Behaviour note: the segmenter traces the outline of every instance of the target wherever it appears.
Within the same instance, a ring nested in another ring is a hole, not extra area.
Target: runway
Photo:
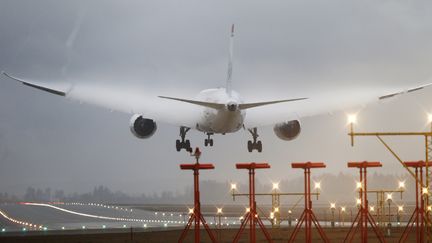
[[[51,231],[53,232],[38,232],[30,233],[25,236],[4,236],[0,238],[1,242],[8,243],[34,242],[35,243],[53,243],[59,242],[70,243],[75,242],[98,243],[137,243],[141,242],[146,243],[166,243],[177,242],[178,238],[181,233],[180,229],[177,230],[169,229],[162,231],[154,231],[148,230],[142,231],[134,231],[130,232],[130,229],[111,229],[104,232],[100,230],[91,230],[87,232],[79,231],[71,231],[70,234],[65,235],[61,232]],[[342,242],[348,230],[347,228],[326,228],[325,232],[330,237],[332,242]],[[285,228],[271,230],[272,238],[274,242],[287,242],[293,228]],[[220,240],[217,242],[231,243],[238,229],[223,229],[219,236],[215,230]],[[390,237],[386,237],[387,242],[397,242],[402,232],[403,228],[394,228]],[[261,232],[257,232],[257,242],[266,242]],[[209,239],[202,230],[202,243],[212,242]],[[300,231],[297,240],[304,243],[304,232]],[[312,241],[320,242],[319,237],[314,230]],[[185,242],[193,242],[193,235],[192,231],[187,237]],[[247,234],[243,234],[240,242],[249,242]],[[370,237],[369,242],[379,242],[373,237],[373,233],[370,229]],[[405,242],[416,242],[415,237],[411,237]]]

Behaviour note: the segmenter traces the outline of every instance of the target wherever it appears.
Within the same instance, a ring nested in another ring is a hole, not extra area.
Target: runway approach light
[[[248,213],[250,212],[250,208],[248,208],[250,207],[246,208],[245,212]]]
[[[344,212],[346,211],[346,207],[341,207],[341,211]]]
[[[3,228],[2,227],[1,232],[5,232],[6,230],[7,229]]]
[[[194,209],[192,208],[187,209],[189,210],[189,214],[193,214],[194,213]]]
[[[274,212],[270,212],[270,219],[274,219]]]
[[[374,212],[372,211],[374,211],[374,206],[370,206],[370,211]]]
[[[217,214],[222,214],[223,213],[223,209],[221,208],[217,208]]]
[[[279,189],[279,183],[273,183],[273,190],[275,190]]]
[[[405,188],[405,181],[399,181],[399,188],[401,189]]]
[[[387,200],[392,200],[392,194],[391,193],[387,193]]]
[[[277,212],[275,213],[279,212],[279,207],[275,207],[274,210],[274,212]]]
[[[235,183],[231,183],[231,190],[236,190],[237,188],[236,184]]]
[[[349,114],[347,118],[349,124],[353,124],[357,122],[357,118],[356,114]]]
[[[428,194],[428,188],[427,187],[423,187],[422,190],[422,194]]]
[[[361,203],[361,199],[357,198],[356,201],[356,205],[360,205]]]
[[[427,211],[432,211],[432,206],[429,205],[427,208]]]
[[[319,182],[315,182],[315,189],[321,189],[321,183]]]
[[[403,204],[402,206],[398,206],[398,210],[399,212],[403,212]]]
[[[431,123],[432,123],[432,113],[429,113],[428,116],[428,122]]]
[[[336,204],[334,203],[330,203],[330,207],[331,209],[335,209],[336,208]]]
[[[360,182],[356,182],[356,188],[358,189],[362,188],[362,183]]]

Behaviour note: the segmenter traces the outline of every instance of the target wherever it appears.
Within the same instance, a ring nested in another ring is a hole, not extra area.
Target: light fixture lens
[[[348,123],[353,124],[357,122],[357,118],[356,114],[349,114],[347,118],[348,119]]]

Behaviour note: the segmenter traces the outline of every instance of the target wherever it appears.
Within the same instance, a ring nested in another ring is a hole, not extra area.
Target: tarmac
[[[96,230],[83,232],[81,231],[68,231],[67,233],[63,231],[37,232],[29,232],[25,235],[4,235],[0,236],[0,242],[5,243],[22,243],[26,242],[43,243],[56,243],[60,242],[69,243],[166,243],[177,242],[182,230],[178,229],[174,230],[145,232],[118,232],[118,230],[106,231]],[[331,242],[343,242],[349,228],[323,228]],[[273,242],[287,242],[292,232],[293,228],[287,228],[271,229],[270,227],[269,232],[272,236]],[[222,229],[219,234],[217,230],[214,230],[215,237],[219,239],[218,242],[231,242],[239,229]],[[403,231],[403,227],[396,227],[392,229],[391,236],[386,237],[386,242],[398,242],[399,238]],[[368,242],[379,242],[371,228],[368,232]],[[201,231],[201,243],[211,242],[205,231]],[[318,234],[314,228],[312,238],[312,242],[322,242]],[[249,241],[247,228],[242,235],[240,242],[245,243]],[[257,229],[257,242],[267,242],[261,232]],[[184,242],[194,242],[193,230],[189,232]],[[302,229],[297,236],[296,242],[304,242],[304,232]],[[416,242],[414,232],[412,232],[406,242]],[[352,242],[360,242],[359,231]]]

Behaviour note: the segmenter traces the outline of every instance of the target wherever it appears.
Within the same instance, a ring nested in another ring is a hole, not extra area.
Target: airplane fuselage
[[[219,88],[215,89],[210,89],[204,90],[200,92],[197,98],[202,101],[219,103],[227,105],[222,109],[203,108],[202,115],[199,121],[197,122],[196,127],[197,130],[208,133],[222,133],[222,134],[235,132],[239,130],[243,127],[243,123],[245,118],[246,112],[243,110],[238,109],[238,105],[243,102],[238,93],[234,91],[231,91],[231,94],[228,94],[225,88]]]

